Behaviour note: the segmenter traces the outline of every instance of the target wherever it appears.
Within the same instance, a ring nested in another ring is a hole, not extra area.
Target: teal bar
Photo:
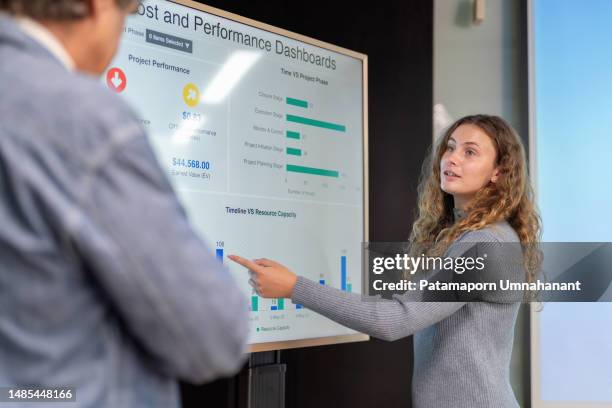
[[[278,299],[278,310],[284,310],[284,299]]]
[[[251,311],[256,312],[254,311],[258,311],[258,297],[256,296],[252,296],[251,301]]]
[[[313,119],[287,114],[286,117],[287,121],[292,122],[303,124],[311,126],[318,127],[343,132],[347,131],[345,126]]]
[[[290,155],[301,156],[301,151],[300,149],[292,148],[287,147],[286,152]]]
[[[298,132],[291,131],[287,131],[287,138],[295,139],[300,140],[300,133]]]
[[[347,283],[347,292],[352,292],[352,285],[351,283]]]
[[[286,99],[286,103],[289,105],[297,106],[299,107],[308,108],[308,102],[306,101],[301,100],[293,98],[287,97]]]
[[[290,172],[302,173],[307,174],[339,178],[339,171],[322,169],[307,167],[300,166],[287,164],[285,169]]]

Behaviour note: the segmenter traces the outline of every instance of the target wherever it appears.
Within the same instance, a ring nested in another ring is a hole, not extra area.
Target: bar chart
[[[278,81],[259,82],[244,87],[240,96],[232,104],[232,113],[249,119],[231,133],[239,136],[229,144],[240,152],[230,164],[231,184],[232,188],[257,194],[306,200],[358,204],[362,199],[362,189],[362,117],[356,112],[347,113],[348,98],[351,92],[344,94],[330,88],[315,92],[299,82],[288,84]],[[268,71],[275,72],[270,66]]]

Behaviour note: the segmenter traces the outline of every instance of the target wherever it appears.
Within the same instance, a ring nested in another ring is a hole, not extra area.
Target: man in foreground
[[[247,337],[247,305],[235,283],[192,229],[152,151],[145,134],[132,111],[123,101],[103,88],[97,76],[103,73],[116,51],[126,18],[139,4],[133,0],[0,0],[0,387],[29,388],[35,385],[46,388],[74,387],[77,407],[179,407],[177,379],[199,383],[236,372],[243,362]]]

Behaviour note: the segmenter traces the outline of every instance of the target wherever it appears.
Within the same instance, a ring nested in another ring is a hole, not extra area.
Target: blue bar
[[[322,279],[320,281],[319,279],[319,283],[322,285],[325,285],[325,281],[326,280]]]
[[[341,256],[341,290],[346,291],[347,285],[346,287],[347,281],[347,272],[346,268],[347,264],[346,261],[346,256]]]
[[[217,248],[216,251],[216,257],[218,261],[222,263],[223,261],[223,252],[224,252],[223,248]]]
[[[278,309],[279,308],[275,305],[273,306],[271,306],[271,310],[273,310],[273,311]]]
[[[300,304],[296,304],[295,307],[296,305],[296,309],[302,309],[302,305]]]

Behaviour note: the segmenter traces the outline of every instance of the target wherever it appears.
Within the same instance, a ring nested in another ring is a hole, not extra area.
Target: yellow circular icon
[[[188,106],[193,107],[197,106],[200,100],[200,92],[197,86],[192,83],[188,83],[183,89],[183,97],[184,101]]]

